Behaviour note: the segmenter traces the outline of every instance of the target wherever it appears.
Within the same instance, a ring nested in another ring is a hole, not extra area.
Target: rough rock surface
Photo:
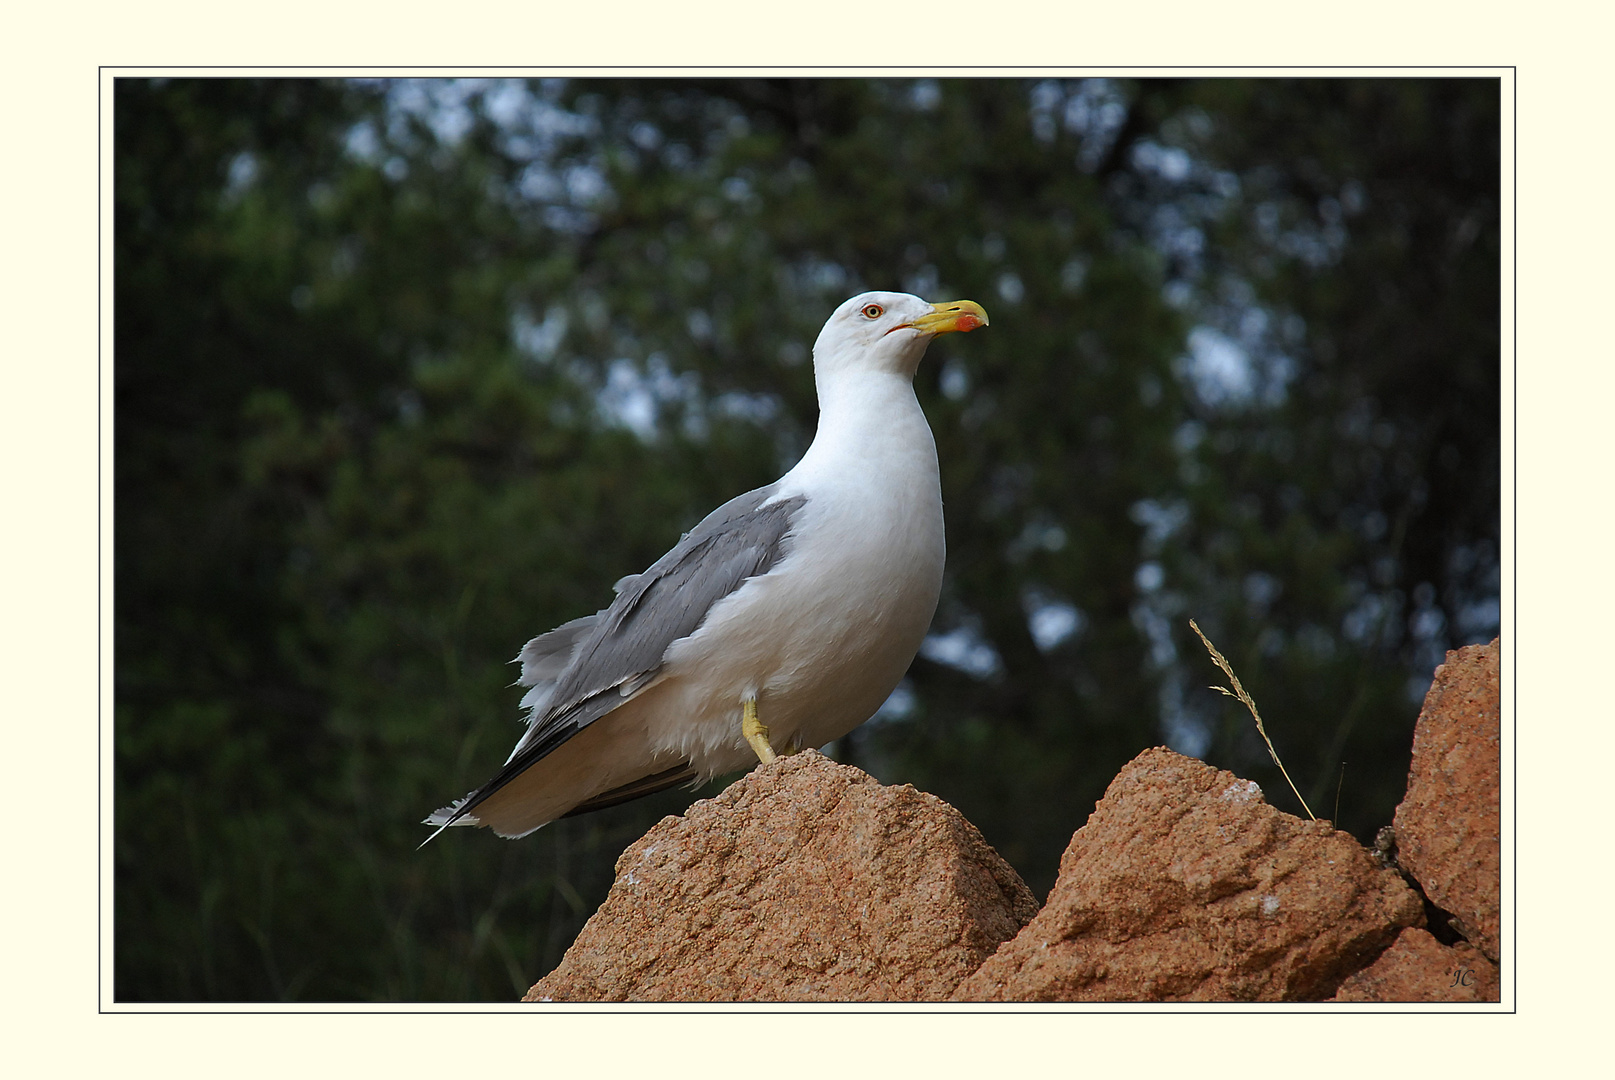
[[[909,786],[885,787],[863,772],[808,751],[760,767],[718,795],[656,825],[619,858],[611,892],[556,969],[530,989],[526,1001],[880,1001],[944,1000],[994,949],[1028,923],[1039,905],[1020,878],[952,806]]]
[[[1399,864],[1417,879],[1431,901],[1460,919],[1458,930],[1494,962],[1500,957],[1500,792],[1501,784],[1499,642],[1495,639],[1487,646],[1469,646],[1448,653],[1445,662],[1437,669],[1416,726],[1407,792],[1394,817]]]
[[[1354,839],[1323,822],[1306,822],[1266,805],[1256,784],[1160,747],[1141,754],[1118,774],[1086,825],[1077,831],[1063,856],[1059,878],[1042,912],[959,987],[955,1001],[1317,1000],[1332,995],[1346,976],[1360,969],[1393,942],[1403,927],[1423,924],[1422,903],[1393,870],[1382,869]]]
[[[1497,968],[1474,947],[1463,941],[1451,948],[1443,945],[1424,929],[1410,928],[1403,931],[1394,944],[1370,966],[1345,980],[1332,1000],[1342,1002],[1499,1002],[1499,977]]]

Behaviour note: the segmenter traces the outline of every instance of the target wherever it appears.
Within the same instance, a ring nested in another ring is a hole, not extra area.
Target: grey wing
[[[513,662],[521,664],[521,672],[515,684],[531,688],[521,701],[521,707],[528,710],[526,722],[531,724],[536,717],[544,713],[557,681],[575,657],[580,648],[606,612],[602,611],[568,622],[527,642]],[[618,594],[638,579],[639,575],[630,575],[619,579],[613,590]]]
[[[515,684],[530,688],[521,701],[521,707],[527,710],[526,721],[530,726],[535,717],[544,713],[558,680],[606,612],[602,611],[570,621],[551,631],[527,642],[513,662],[521,663],[521,672]],[[512,759],[521,748],[522,742],[511,753]]]
[[[794,518],[807,499],[801,495],[772,502],[774,484],[739,496],[712,512],[644,573],[620,579],[616,598],[606,610],[575,620],[529,642],[517,659],[523,663],[522,684],[534,686],[523,703],[532,705],[529,728],[497,775],[466,798],[427,819],[431,824],[449,825],[598,718],[616,708],[655,677],[670,644],[696,631],[714,604],[740,587],[748,578],[768,572],[788,551]]]
[[[521,671],[516,684],[532,688],[522,701],[523,708],[532,708],[548,696],[558,678],[562,675],[580,646],[598,622],[604,611],[569,621],[549,632],[529,640],[512,662],[521,663]]]

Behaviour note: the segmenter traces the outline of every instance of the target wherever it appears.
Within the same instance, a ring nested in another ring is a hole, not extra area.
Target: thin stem
[[[1235,698],[1245,705],[1255,720],[1258,731],[1266,744],[1272,758],[1299,801],[1312,820],[1317,820],[1284,767],[1267,733],[1254,701],[1245,690],[1231,666],[1200,629],[1193,619],[1188,622],[1210,654],[1214,662],[1230,679],[1233,689],[1215,685],[1210,688],[1228,697]]]

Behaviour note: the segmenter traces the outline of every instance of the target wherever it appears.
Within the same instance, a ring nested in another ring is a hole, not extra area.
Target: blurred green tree
[[[1417,698],[1443,648],[1497,633],[1499,416],[1499,89],[1491,80],[997,80],[337,81],[188,79],[118,82],[115,93],[116,678],[115,993],[120,1000],[511,1000],[553,965],[611,883],[614,857],[653,821],[691,799],[675,792],[554,825],[517,844],[455,833],[418,852],[420,816],[485,778],[520,731],[506,660],[531,635],[603,604],[616,577],[643,568],[718,501],[774,478],[805,448],[815,424],[809,346],[832,306],[866,286],[980,300],[994,316],[990,332],[934,346],[917,382],[942,458],[950,563],[936,628],[909,678],[876,719],[831,749],[889,782],[913,782],[956,804],[1040,892],[1052,883],[1060,851],[1122,762],[1161,741],[1257,779],[1291,810],[1249,722],[1202,686],[1216,676],[1186,627],[1193,615],[1238,667],[1315,810],[1337,812],[1342,825],[1368,838],[1401,797]]]

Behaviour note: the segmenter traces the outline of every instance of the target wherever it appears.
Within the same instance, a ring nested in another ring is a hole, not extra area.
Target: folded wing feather
[[[619,579],[615,601],[603,611],[576,619],[528,642],[516,659],[523,665],[518,683],[531,687],[522,704],[529,709],[528,728],[499,772],[487,783],[429,817],[426,823],[443,827],[460,822],[472,823],[475,806],[593,722],[654,682],[669,645],[699,629],[713,605],[752,578],[770,571],[788,551],[795,517],[807,500],[802,495],[774,501],[774,484],[734,498],[710,514],[644,573]],[[577,811],[614,804],[625,788],[643,794],[694,776],[687,766],[676,766],[584,802]]]

